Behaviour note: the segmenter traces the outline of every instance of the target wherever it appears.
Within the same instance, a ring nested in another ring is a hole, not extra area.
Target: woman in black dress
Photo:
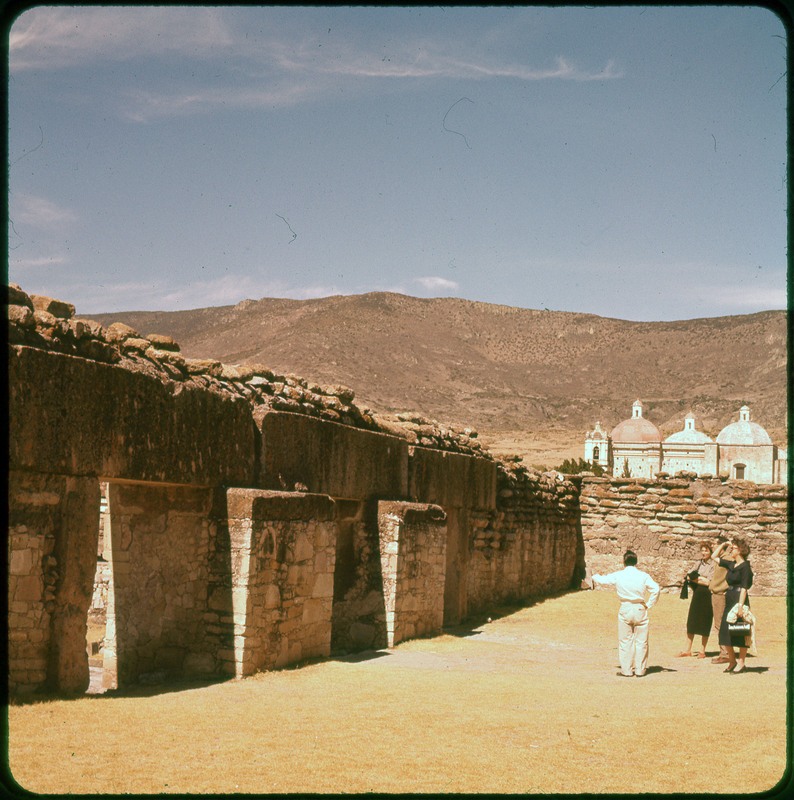
[[[732,608],[738,604],[749,606],[748,592],[753,583],[753,574],[750,564],[746,559],[749,554],[749,548],[743,540],[736,539],[728,543],[723,543],[712,555],[712,559],[727,570],[726,578],[728,585],[724,612],[719,631],[719,644],[727,647],[729,662],[728,666],[724,671],[731,674],[738,674],[745,671],[745,660],[747,648],[747,636],[732,636],[728,629],[727,617]],[[732,560],[720,558],[723,554],[729,556]],[[738,662],[734,648],[739,648]]]
[[[696,654],[698,658],[704,658],[708,639],[712,625],[713,611],[709,584],[714,571],[714,564],[711,560],[712,548],[710,542],[704,541],[700,543],[701,558],[688,573],[685,579],[692,591],[692,595],[687,620],[687,636],[688,644],[687,649],[679,653],[679,657],[692,656],[693,638],[698,634],[701,638],[702,650]]]

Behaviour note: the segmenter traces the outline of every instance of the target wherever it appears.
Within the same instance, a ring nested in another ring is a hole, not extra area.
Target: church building
[[[671,474],[682,471],[719,476],[765,484],[787,484],[787,452],[773,444],[767,432],[757,423],[750,421],[748,406],[740,408],[739,420],[728,425],[722,430],[715,441],[705,433],[696,429],[694,415],[688,413],[684,421],[684,428],[663,440],[660,430],[642,415],[642,404],[638,399],[633,405],[631,417],[618,424],[610,433],[605,433],[598,421],[593,431],[587,431],[585,441],[585,460],[600,466],[613,477],[628,476],[638,478],[653,478],[659,471]]]

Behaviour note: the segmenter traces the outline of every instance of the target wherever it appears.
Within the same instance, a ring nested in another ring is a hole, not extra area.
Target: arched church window
[[[598,461],[600,454],[600,450],[598,446],[593,447],[593,460],[594,462]]]

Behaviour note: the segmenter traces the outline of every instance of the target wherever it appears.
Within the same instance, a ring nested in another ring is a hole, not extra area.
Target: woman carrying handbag
[[[728,543],[722,543],[712,555],[712,560],[727,570],[726,578],[728,585],[724,612],[719,631],[719,644],[727,647],[729,662],[725,672],[736,675],[746,671],[745,664],[749,635],[745,633],[732,633],[729,628],[729,614],[735,619],[741,616],[741,610],[744,605],[749,612],[749,600],[748,593],[753,581],[753,573],[747,557],[750,549],[743,540],[736,539]],[[739,648],[738,661],[734,648]],[[731,614],[735,607],[737,612],[735,616]],[[723,559],[723,554],[730,557]]]

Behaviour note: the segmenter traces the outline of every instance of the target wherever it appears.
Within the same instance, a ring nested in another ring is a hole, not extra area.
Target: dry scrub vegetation
[[[561,430],[519,431],[480,431],[479,438],[496,457],[508,458],[516,455],[521,456],[524,466],[542,470],[558,468],[566,459],[575,460],[583,456],[584,450],[584,434],[582,430]]]
[[[687,604],[672,593],[663,595],[652,613],[650,671],[643,679],[616,677],[616,599],[612,591],[568,593],[521,609],[507,609],[477,627],[449,629],[440,637],[403,643],[393,650],[368,653],[213,685],[136,691],[137,696],[99,696],[16,705],[9,708],[10,771],[23,788],[39,793],[293,793],[297,792],[744,793],[767,791],[782,779],[786,765],[786,599],[752,598],[758,621],[758,656],[748,659],[749,673],[732,677],[708,660],[674,657],[683,644]]]

